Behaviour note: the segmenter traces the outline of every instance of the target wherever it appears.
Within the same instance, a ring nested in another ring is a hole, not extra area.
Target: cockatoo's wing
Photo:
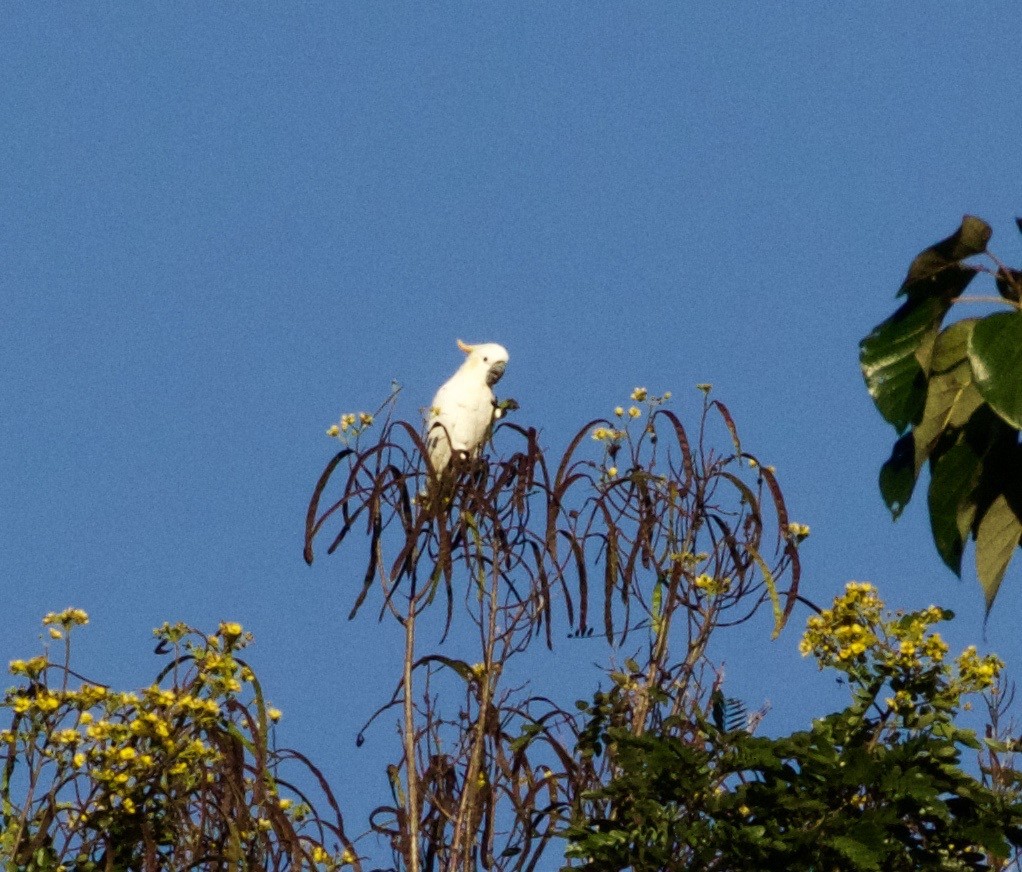
[[[494,407],[494,395],[487,384],[455,376],[440,389],[433,401],[427,437],[427,444],[434,470],[438,473],[444,469],[450,461],[453,452],[461,452],[471,456],[477,452],[493,419]]]
[[[459,347],[468,354],[468,358],[454,375],[439,390],[434,398],[428,419],[426,443],[433,469],[438,476],[447,466],[454,452],[475,455],[481,446],[494,417],[495,400],[490,385],[495,383],[502,375],[508,359],[507,351],[497,344],[470,346],[459,341]]]

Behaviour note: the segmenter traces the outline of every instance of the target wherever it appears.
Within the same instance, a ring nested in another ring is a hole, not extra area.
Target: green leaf
[[[924,250],[913,260],[899,294],[913,297],[922,294],[927,295],[933,292],[931,285],[937,276],[952,266],[960,268],[958,262],[967,258],[984,252],[992,234],[992,229],[985,221],[974,216],[966,215],[957,231],[949,237]]]
[[[908,300],[889,318],[876,327],[860,344],[860,364],[869,392],[881,414],[901,434],[909,425],[919,421],[925,405],[927,384],[933,347],[939,326],[950,306],[949,299],[942,296]]]
[[[856,870],[879,870],[881,855],[875,850],[858,839],[849,836],[837,835],[827,840],[827,844],[844,856],[853,865],[849,868]]]
[[[934,344],[931,360],[931,371],[922,418],[913,430],[914,442],[914,472],[917,476],[923,463],[933,450],[942,434],[950,427],[962,427],[983,401],[974,383],[968,355],[968,343],[978,319],[967,319],[953,324],[940,333]]]
[[[977,387],[985,400],[1001,418],[1017,430],[1022,429],[1022,312],[1017,311],[1010,313],[1000,313],[989,316],[979,321],[974,328],[969,344],[969,355]]]
[[[1000,494],[993,501],[980,520],[976,535],[976,569],[984,593],[987,613],[991,608],[1014,550],[1022,537],[1022,521],[1004,494]]]
[[[955,445],[935,459],[932,465],[928,499],[932,533],[937,550],[945,564],[960,577],[964,543],[971,529],[976,510],[975,493],[982,469],[982,459],[963,435]]]
[[[914,463],[914,435],[910,433],[899,438],[895,443],[890,457],[880,469],[879,482],[881,494],[894,520],[898,518],[911,499],[917,477],[917,470]]]

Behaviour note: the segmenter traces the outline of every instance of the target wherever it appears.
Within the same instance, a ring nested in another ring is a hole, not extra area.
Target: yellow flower
[[[641,416],[641,410],[635,406],[631,406],[628,411],[629,417],[633,418],[637,418]]]
[[[86,754],[82,752],[77,752],[72,758],[74,766],[78,768],[82,768],[86,762]]]
[[[371,425],[374,421],[374,417],[370,414],[365,412],[359,412],[359,422],[363,427],[367,427]]]
[[[612,466],[607,469],[607,475],[612,478],[617,476],[618,470],[616,466]]]
[[[645,387],[636,387],[631,394],[631,399],[636,402],[643,402],[647,398],[648,392]]]
[[[52,639],[57,640],[63,638],[63,634],[60,630],[55,627],[49,627],[48,631],[49,635]]]
[[[36,697],[36,704],[39,709],[44,712],[53,712],[59,705],[59,698],[54,694],[48,691],[44,691]]]
[[[278,709],[274,707],[267,708],[266,714],[270,721],[275,722],[279,721],[282,716],[282,712]]]
[[[219,631],[220,635],[229,638],[236,638],[242,635],[243,629],[241,624],[236,622],[221,622],[219,626]]]
[[[624,412],[623,407],[617,406],[614,410],[615,416],[619,417],[623,416]]]

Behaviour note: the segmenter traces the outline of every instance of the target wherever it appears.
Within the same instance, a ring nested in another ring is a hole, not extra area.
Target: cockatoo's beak
[[[496,383],[498,382],[503,375],[507,365],[505,361],[495,361],[490,367],[487,372],[486,379],[487,384],[492,387]]]

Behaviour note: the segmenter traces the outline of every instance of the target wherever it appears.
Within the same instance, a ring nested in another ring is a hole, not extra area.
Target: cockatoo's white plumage
[[[446,468],[454,451],[471,457],[477,454],[495,417],[495,399],[491,387],[502,377],[509,358],[508,352],[501,345],[492,343],[469,345],[458,339],[458,347],[468,355],[461,367],[436,393],[428,416],[426,444],[434,472],[438,475]]]

